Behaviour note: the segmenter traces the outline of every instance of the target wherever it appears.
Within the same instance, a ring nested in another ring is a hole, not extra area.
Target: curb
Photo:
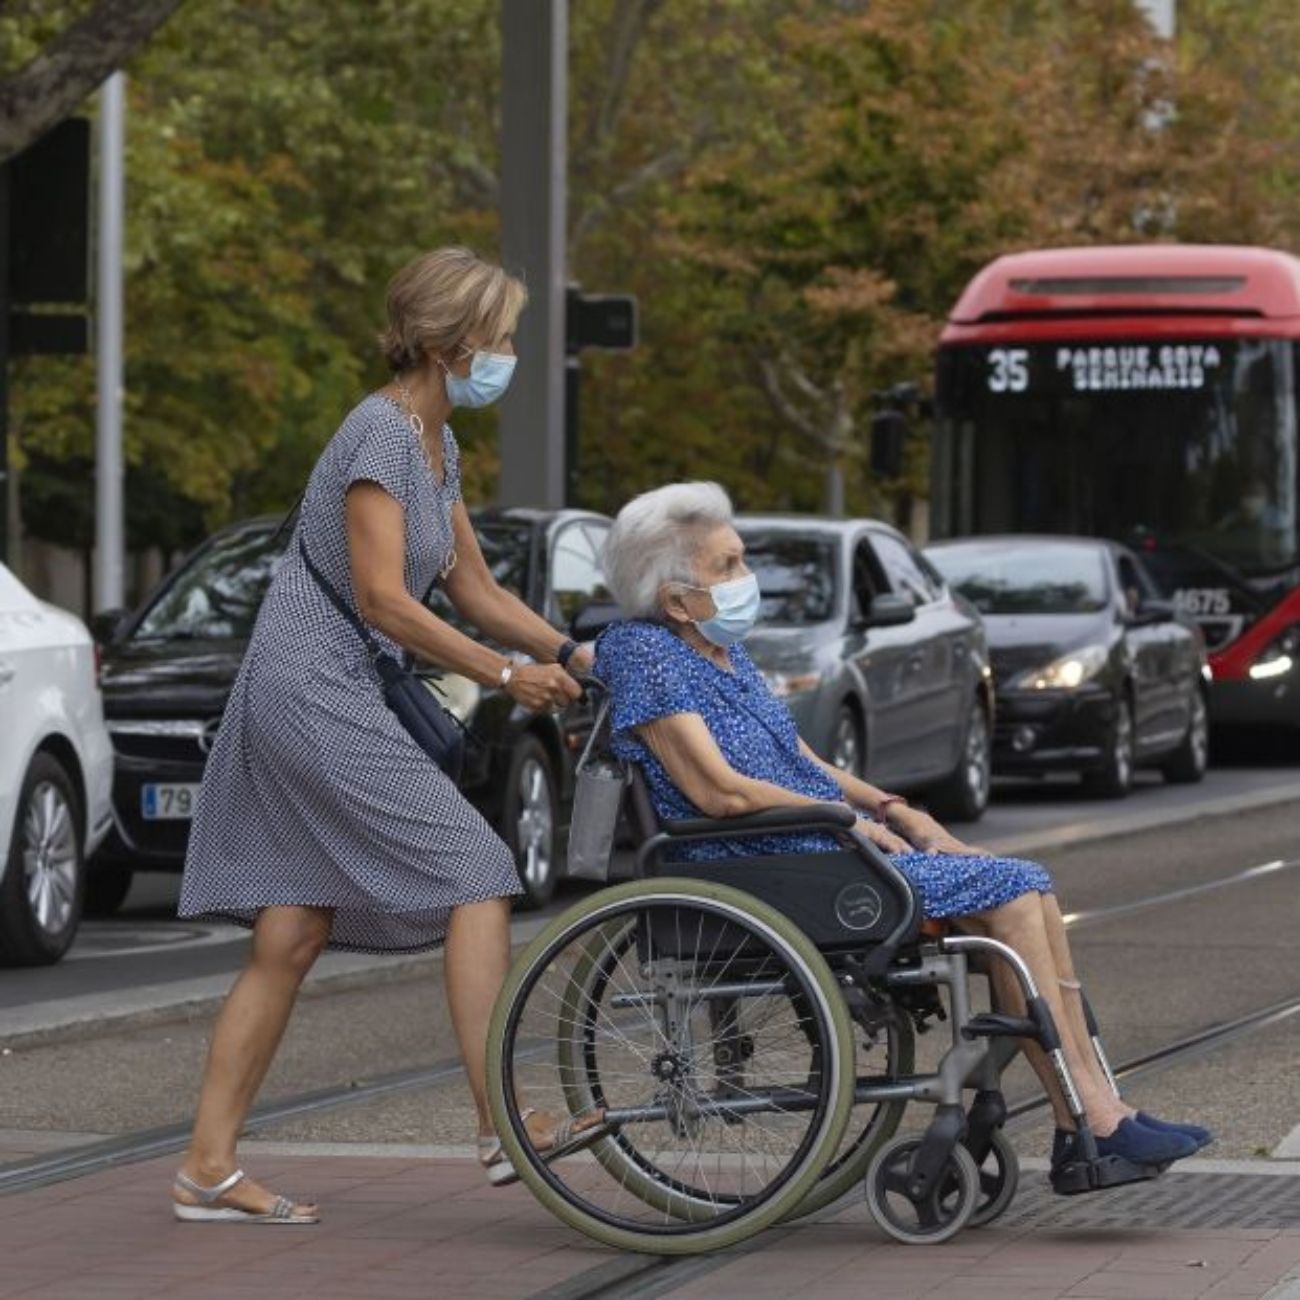
[[[1222,796],[1208,800],[1192,809],[1180,807],[1114,818],[1104,823],[1082,821],[1050,830],[1006,837],[996,837],[988,844],[989,848],[1006,855],[1026,854],[1066,848],[1129,836],[1174,825],[1183,825],[1252,810],[1300,802],[1300,783],[1285,787],[1272,786],[1267,789]]]
[[[0,1039],[4,1051],[93,1039],[108,1034],[163,1024],[189,1022],[209,1016],[222,1004],[236,973],[228,973],[64,999],[4,1013],[17,1025]],[[443,965],[442,949],[413,955],[386,957],[349,953],[328,953],[320,959],[301,987],[300,997],[312,998],[429,976],[436,977]],[[527,917],[511,924],[511,953],[519,951],[549,921],[549,917]]]

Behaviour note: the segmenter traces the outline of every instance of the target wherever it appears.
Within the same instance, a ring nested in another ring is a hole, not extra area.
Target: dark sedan
[[[1158,766],[1169,781],[1196,782],[1204,775],[1208,754],[1206,693],[1209,675],[1201,633],[1163,600],[1137,556],[1118,544],[1092,539],[1016,536],[972,539],[932,545],[926,553],[956,591],[979,609],[986,627],[998,699],[993,770],[1004,775],[1032,775],[1054,770],[1079,771],[1090,791],[1105,797],[1122,797],[1131,786],[1135,765]]]
[[[88,881],[88,905],[102,914],[123,901],[135,870],[180,870],[205,761],[259,608],[288,538],[278,518],[260,518],[233,526],[211,537],[170,576],[137,613],[101,621],[104,709],[115,752],[114,830],[92,863]],[[564,822],[571,797],[575,748],[589,731],[588,708],[580,704],[559,716],[527,714],[500,691],[487,690],[455,674],[431,674],[451,708],[481,743],[469,746],[462,789],[504,836],[515,854],[528,902],[537,905],[550,898],[562,870]],[[477,535],[496,579],[557,625],[567,625],[581,606],[603,596],[598,559],[609,520],[583,511],[475,511]],[[455,610],[435,592],[434,612],[455,622]]]

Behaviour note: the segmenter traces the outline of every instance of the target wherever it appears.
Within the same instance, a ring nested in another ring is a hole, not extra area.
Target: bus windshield
[[[1168,556],[1185,554],[1224,572],[1261,580],[1300,564],[1300,459],[1297,442],[1296,344],[1283,340],[1221,339],[1198,342],[1040,343],[1024,346],[953,346],[940,352],[937,390],[936,499],[939,535],[1016,532],[1072,533],[1113,538]]]

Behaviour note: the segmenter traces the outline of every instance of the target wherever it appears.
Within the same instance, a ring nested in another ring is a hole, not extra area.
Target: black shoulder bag
[[[361,637],[380,680],[386,703],[418,746],[431,757],[453,782],[459,783],[463,766],[466,731],[461,722],[438,702],[430,689],[419,677],[380,646],[369,629],[346,604],[334,587],[312,561],[300,532],[299,547],[309,574],[340,613]]]

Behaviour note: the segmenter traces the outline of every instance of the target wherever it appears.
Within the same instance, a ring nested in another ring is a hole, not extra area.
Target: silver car
[[[896,529],[872,520],[828,520],[806,517],[743,515],[736,522],[763,596],[762,619],[745,644],[773,690],[787,701],[805,740],[819,753],[885,789],[920,796],[933,812],[951,820],[976,820],[988,805],[994,695],[984,632],[977,612],[951,592],[934,567]]]

